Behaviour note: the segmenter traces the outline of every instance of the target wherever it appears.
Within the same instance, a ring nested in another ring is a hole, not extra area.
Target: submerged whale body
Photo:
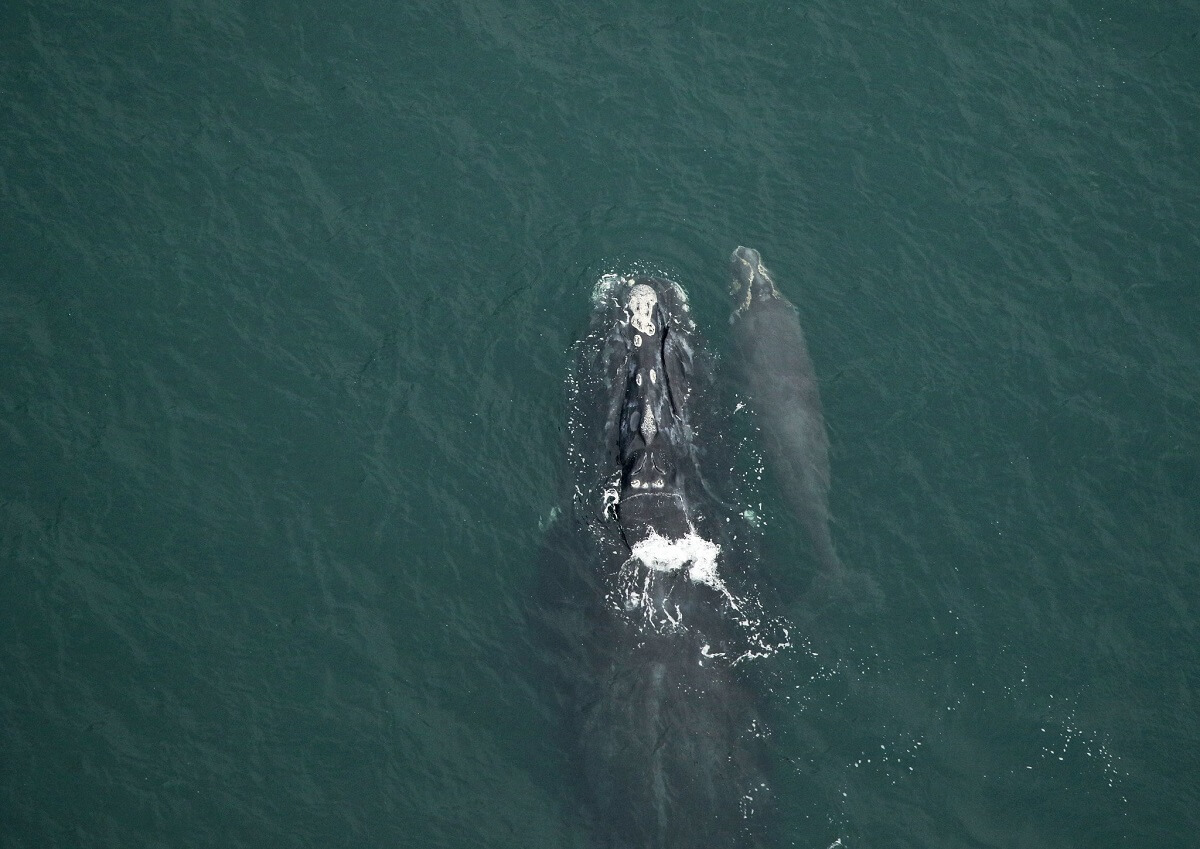
[[[547,549],[562,600],[546,620],[560,647],[557,672],[571,715],[571,735],[597,845],[623,849],[681,849],[754,846],[768,794],[763,768],[762,729],[753,698],[742,677],[743,661],[779,650],[766,640],[757,602],[742,592],[726,518],[701,481],[701,419],[711,401],[707,361],[681,287],[661,278],[605,276],[597,287],[591,333],[578,346],[579,362],[572,380],[570,447],[574,477],[573,518],[559,523],[557,541]]]
[[[731,255],[731,293],[735,304],[730,324],[740,370],[739,379],[761,430],[766,460],[794,515],[806,529],[817,559],[826,575],[843,572],[830,535],[828,497],[830,483],[829,444],[816,377],[795,306],[781,293],[757,250],[739,246]]]

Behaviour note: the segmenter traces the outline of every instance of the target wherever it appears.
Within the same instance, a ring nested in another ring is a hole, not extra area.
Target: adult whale
[[[843,572],[830,535],[828,497],[830,481],[829,446],[816,377],[795,306],[781,293],[757,250],[738,246],[730,258],[734,309],[730,319],[740,378],[761,431],[767,461],[792,510],[806,530],[818,560],[827,577]]]
[[[574,476],[574,501],[546,552],[557,601],[542,620],[557,645],[554,670],[570,716],[570,736],[598,845],[618,849],[689,849],[755,846],[769,796],[764,776],[763,730],[752,692],[743,677],[744,661],[776,651],[784,642],[764,636],[771,631],[737,567],[731,521],[700,480],[700,436],[711,432],[699,422],[711,401],[708,365],[681,286],[658,277],[606,275],[597,286],[591,333],[578,346],[579,362],[571,381],[570,453]]]

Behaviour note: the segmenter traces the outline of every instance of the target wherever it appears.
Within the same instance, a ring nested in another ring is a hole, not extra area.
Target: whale
[[[712,384],[713,360],[698,332],[682,286],[659,276],[604,275],[594,292],[591,330],[579,344],[570,386],[568,436],[573,494],[570,509],[559,519],[543,556],[552,592],[540,625],[556,648],[550,653],[558,698],[566,716],[566,741],[594,845],[614,849],[689,849],[757,846],[771,805],[764,727],[756,694],[745,671],[750,662],[786,647],[786,639],[762,636],[770,630],[755,596],[747,588],[753,577],[737,543],[736,517],[710,496],[701,473],[720,425]]]
[[[766,463],[779,487],[792,515],[804,527],[823,577],[840,575],[843,570],[832,541],[828,500],[830,484],[829,443],[817,381],[796,306],[783,295],[757,249],[738,246],[730,258],[732,310],[730,321],[738,385],[747,398],[761,434]]]

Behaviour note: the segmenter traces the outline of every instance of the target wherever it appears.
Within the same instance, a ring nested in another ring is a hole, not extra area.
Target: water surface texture
[[[686,286],[703,333],[728,360],[727,258],[737,244],[757,247],[801,316],[830,429],[832,534],[841,560],[877,584],[880,599],[812,603],[803,593],[815,563],[767,468],[760,487],[762,569],[795,627],[795,647],[763,666],[777,811],[774,847],[1187,847],[1200,831],[1199,600],[1200,596],[1200,11],[1193,2],[714,3],[688,10],[641,4],[465,0],[459,3],[9,2],[0,8],[0,843],[6,847],[587,847],[557,714],[532,673],[540,647],[526,624],[548,521],[566,495],[566,375],[600,274],[633,269],[666,273]]]

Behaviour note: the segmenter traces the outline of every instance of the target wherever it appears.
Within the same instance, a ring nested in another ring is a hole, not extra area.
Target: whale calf
[[[829,444],[815,372],[810,358],[796,307],[781,293],[757,250],[738,246],[730,258],[731,294],[735,305],[730,319],[740,384],[745,391],[761,432],[766,460],[793,513],[806,530],[818,562],[827,576],[842,572],[830,535],[828,497],[830,481]]]
[[[543,619],[558,644],[555,670],[569,715],[569,736],[597,845],[618,849],[689,849],[756,846],[769,800],[762,726],[754,694],[743,676],[746,662],[786,647],[763,618],[755,597],[745,591],[746,570],[735,563],[730,521],[699,479],[702,453],[696,444],[713,426],[700,424],[712,401],[707,354],[695,328],[684,291],[678,284],[658,277],[605,275],[596,287],[591,333],[577,346],[578,364],[572,377],[569,433],[574,495],[570,514],[560,522],[546,559],[561,599]]]

